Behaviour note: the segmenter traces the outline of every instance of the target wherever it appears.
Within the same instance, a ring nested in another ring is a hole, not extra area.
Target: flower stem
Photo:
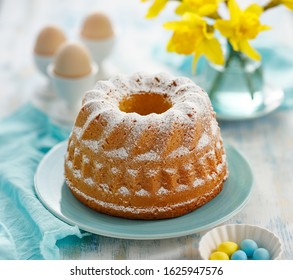
[[[280,1],[276,0],[272,0],[264,6],[263,9],[265,11],[269,9],[273,8],[280,5],[281,4]]]
[[[238,59],[243,70],[243,73],[245,81],[247,85],[248,90],[252,99],[254,98],[255,89],[252,80],[253,78],[250,72],[245,71],[245,58],[240,55],[242,54],[238,52],[233,50],[232,46],[229,43],[229,53],[225,64],[222,70],[218,72],[215,78],[209,91],[209,96],[211,100],[215,94],[220,82],[221,82],[222,78],[225,73],[225,69],[227,69],[233,59]]]
[[[248,88],[249,91],[252,99],[254,98],[254,92],[255,92],[253,84],[251,79],[252,79],[251,73],[246,71],[245,70],[245,62],[242,57],[239,57],[239,58],[241,65],[242,66],[244,71],[243,72]],[[240,56],[239,53],[238,56]]]
[[[212,85],[212,86],[209,91],[209,96],[211,100],[213,97],[220,82],[224,73],[226,67],[227,68],[229,66],[233,58],[233,56],[232,51],[230,51],[227,59],[222,71],[219,71],[216,76]]]

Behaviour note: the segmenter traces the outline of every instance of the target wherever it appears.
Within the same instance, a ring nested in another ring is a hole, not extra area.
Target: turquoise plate
[[[144,240],[149,239],[162,239],[188,235],[211,228],[225,221],[240,211],[248,201],[252,189],[253,181],[253,177],[251,169],[248,163],[245,159],[236,149],[229,145],[226,145],[226,150],[229,167],[229,178],[225,183],[222,192],[215,198],[200,208],[186,215],[174,219],[147,221],[137,220],[131,220],[109,216],[94,211],[80,203],[71,193],[64,181],[64,170],[63,166],[67,143],[68,142],[64,141],[57,145],[48,152],[40,163],[35,175],[35,190],[40,200],[46,208],[58,218],[69,224],[78,226],[81,229],[93,233],[106,236],[119,238]]]

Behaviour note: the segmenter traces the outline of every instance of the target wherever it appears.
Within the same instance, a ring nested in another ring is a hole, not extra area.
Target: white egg
[[[45,26],[39,33],[36,39],[34,50],[35,53],[39,55],[47,56],[51,56],[55,54],[60,45],[66,41],[66,37],[62,30],[59,27],[52,25],[48,26]]]
[[[89,74],[92,70],[91,65],[92,64],[91,57],[87,48],[82,45],[83,44],[72,42],[66,42],[59,48],[56,54],[53,65],[53,70],[55,74],[62,77],[73,78],[77,78],[85,76]]]
[[[81,31],[81,37],[92,40],[102,40],[107,39],[114,36],[114,33],[111,21],[107,15],[101,12],[95,12],[93,13],[88,15],[85,19],[82,26]]]

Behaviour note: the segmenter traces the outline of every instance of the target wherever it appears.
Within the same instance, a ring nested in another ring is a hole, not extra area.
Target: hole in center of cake
[[[134,112],[141,115],[147,115],[153,113],[159,114],[163,113],[172,107],[171,103],[168,99],[166,95],[159,94],[153,93],[140,93],[136,94],[133,94],[124,98],[119,104],[119,109],[124,112],[128,113],[132,113]]]

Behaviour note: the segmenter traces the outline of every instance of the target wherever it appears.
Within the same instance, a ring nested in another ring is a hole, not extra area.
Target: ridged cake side
[[[69,139],[68,150],[65,161],[65,175],[67,184],[75,196],[81,201],[95,210],[109,214],[128,218],[149,219],[157,219],[175,217],[189,212],[202,205],[217,195],[221,190],[228,173],[226,159],[219,128],[207,94],[187,78],[175,78],[166,74],[148,75],[138,73],[132,76],[118,76],[108,81],[98,81],[96,88],[85,95],[82,108],[79,114]],[[124,97],[140,93],[149,93],[162,94],[172,104],[172,108],[161,114],[151,114],[143,116],[136,113],[126,113],[119,110],[119,103]]]

